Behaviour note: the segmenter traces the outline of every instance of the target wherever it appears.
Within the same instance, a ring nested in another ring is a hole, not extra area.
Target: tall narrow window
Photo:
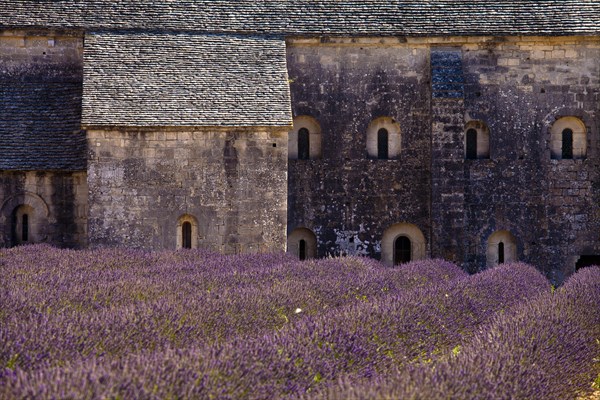
[[[468,129],[466,135],[466,159],[477,159],[477,131],[474,129]]]
[[[498,245],[498,264],[501,264],[505,262],[505,256],[504,247],[504,243],[502,242],[501,241]]]
[[[29,219],[28,214],[23,214],[22,217],[22,241],[26,243],[29,239]]]
[[[411,261],[411,242],[409,238],[405,236],[399,236],[394,243],[394,265],[405,263]]]
[[[309,131],[305,128],[301,128],[298,132],[298,159],[304,160],[308,160],[310,157],[310,150]]]
[[[388,141],[388,130],[384,128],[378,129],[377,138],[377,145],[378,159],[388,159],[389,157],[388,146],[389,148]]]
[[[186,221],[181,225],[182,233],[182,248],[192,249],[192,225],[190,222]]]
[[[298,253],[300,261],[301,260],[306,260],[307,256],[307,254],[306,241],[303,239],[299,241],[299,253]]]
[[[562,158],[565,159],[572,159],[573,157],[573,132],[571,129],[567,128],[562,131]]]

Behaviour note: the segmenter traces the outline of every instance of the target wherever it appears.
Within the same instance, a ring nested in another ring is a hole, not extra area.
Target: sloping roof
[[[1,80],[0,85],[0,144],[0,170],[56,170],[81,171],[86,169],[86,138],[80,128],[81,106],[81,83],[51,82],[47,83],[10,80]]]
[[[217,35],[131,33],[92,33],[85,36],[82,125],[172,126],[291,126],[291,112],[284,40],[264,37]]]
[[[553,35],[600,34],[600,1],[594,0],[360,0],[132,0],[0,0],[0,27],[33,26],[37,27],[82,28],[87,30],[118,29],[193,31],[220,33],[263,33],[289,35],[447,35]]]

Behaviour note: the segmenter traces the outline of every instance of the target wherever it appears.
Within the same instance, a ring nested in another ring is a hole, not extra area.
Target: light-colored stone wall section
[[[570,129],[572,136],[572,159],[582,159],[586,158],[587,152],[587,134],[585,124],[578,118],[566,116],[568,117],[561,117],[554,122],[550,130],[551,135],[550,142],[551,157],[554,159],[562,159],[563,137],[563,131],[566,129]]]
[[[287,239],[287,252],[296,256],[302,259],[310,259],[318,257],[317,250],[317,239],[314,233],[309,228],[295,228],[289,235]],[[301,248],[300,241],[304,240],[304,254],[301,254]]]
[[[293,119],[293,127],[288,136],[288,159],[298,159],[299,156],[298,151],[298,131],[303,128],[308,130],[309,134],[309,159],[318,159],[322,158],[322,143],[321,128],[317,120],[312,117],[305,115],[298,116]]]
[[[410,240],[411,250],[411,261],[419,260],[425,258],[427,253],[427,249],[424,236],[422,232],[416,225],[408,223],[397,223],[386,229],[382,236],[381,245],[381,261],[385,264],[390,266],[394,265],[395,253],[395,243],[399,236],[404,236]]]
[[[368,126],[366,136],[366,148],[369,158],[378,158],[378,133],[381,128],[387,130],[388,136],[388,151],[387,158],[392,159],[397,158],[401,150],[401,129],[398,123],[393,118],[387,117],[380,117],[373,120]]]
[[[152,249],[174,249],[181,245],[178,231],[182,216],[195,219],[198,226],[192,230],[194,246],[226,253],[239,253],[285,251],[286,243],[287,179],[287,129],[191,129],[185,130],[104,130],[88,129],[90,213],[89,226],[90,246],[115,245]]]

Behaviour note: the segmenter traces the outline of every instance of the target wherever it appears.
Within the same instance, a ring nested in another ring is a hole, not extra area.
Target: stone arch
[[[408,223],[398,223],[389,227],[384,231],[381,244],[381,261],[387,265],[394,265],[396,257],[395,256],[395,249],[397,240],[402,237],[407,238],[410,242],[410,259],[411,261],[423,259],[426,255],[426,247],[425,238],[422,232],[416,225]]]
[[[506,230],[499,230],[490,235],[488,239],[486,256],[488,268],[503,263],[517,262],[517,242],[515,236],[510,232]]]
[[[49,220],[49,208],[46,202],[39,195],[29,192],[24,193],[12,196],[5,200],[0,209],[0,225],[5,227],[2,233],[6,244],[16,245],[20,244],[45,242],[48,238]],[[28,240],[23,241],[23,216],[27,214],[27,220]]]
[[[321,129],[320,125],[316,119],[307,115],[301,115],[303,116],[298,116],[293,119],[293,128],[288,135],[288,159],[298,159],[300,155],[299,148],[299,140],[302,135],[299,135],[300,130],[304,132],[308,131],[307,141],[309,146],[308,153],[308,159],[318,159],[322,158],[322,146]]]
[[[490,132],[488,126],[483,121],[477,120],[466,122],[465,127],[465,137],[464,144],[465,158],[470,159],[490,159]],[[475,138],[473,144],[470,140],[473,136]],[[474,148],[470,147],[474,144]]]
[[[315,233],[307,228],[301,227],[295,229],[288,235],[287,244],[287,253],[293,254],[301,259],[309,259],[317,257],[317,241]]]
[[[177,222],[176,231],[176,249],[189,248],[194,249],[198,247],[198,223],[197,219],[193,215],[185,214],[180,216]]]
[[[396,159],[400,155],[401,147],[401,131],[399,123],[397,123],[395,119],[385,116],[372,120],[367,128],[367,153],[369,158],[375,159],[379,158],[379,152],[382,147],[378,139],[382,137],[381,133],[383,129],[387,132],[387,150],[388,152],[387,159]]]
[[[565,116],[557,119],[552,125],[550,129],[550,150],[552,159],[584,159],[587,155],[587,129],[584,122],[580,118],[572,116]],[[570,143],[568,151],[565,147],[565,138],[570,137]]]

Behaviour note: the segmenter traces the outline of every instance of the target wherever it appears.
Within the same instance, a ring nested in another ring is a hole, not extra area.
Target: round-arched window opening
[[[504,247],[504,243],[503,242],[499,242],[501,243],[498,243],[498,264],[503,264],[505,259]]]
[[[411,242],[409,238],[405,236],[400,236],[395,239],[394,246],[394,265],[406,263],[411,261],[412,248],[411,247]]]
[[[399,158],[401,150],[401,139],[402,141],[400,126],[393,117],[379,117],[370,122],[367,128],[367,144],[366,142],[367,157],[371,159],[378,159],[383,160]]]
[[[21,237],[23,242],[28,242],[29,240],[29,215],[27,214],[23,214],[22,217],[21,227],[22,229]]]
[[[310,157],[310,136],[309,132],[307,128],[301,128],[298,132],[298,159],[303,160],[308,160]]]
[[[188,221],[187,221],[182,224],[182,248],[191,249],[192,247],[192,224]]]
[[[488,268],[501,264],[515,262],[517,261],[517,241],[514,235],[510,232],[506,230],[500,230],[493,233],[488,239],[486,256]]]
[[[322,159],[321,138],[321,128],[317,120],[307,115],[294,117],[293,122],[293,128],[288,134],[288,159],[311,160]]]
[[[573,129],[567,128],[562,131],[562,144],[561,149],[562,155],[562,159],[573,159]]]
[[[587,127],[581,119],[571,116],[566,116],[558,119],[553,123],[550,129],[550,144],[551,158],[559,160],[564,159],[585,159],[587,155]]]
[[[301,260],[306,260],[307,256],[307,251],[306,240],[302,239],[299,242],[299,249],[298,253],[300,261]]]
[[[193,215],[185,214],[180,217],[177,222],[176,239],[176,249],[194,249],[198,247],[198,223],[197,219]]]
[[[466,158],[469,159],[477,159],[477,132],[476,130],[471,128],[472,129],[467,130],[466,137]]]
[[[484,159],[490,159],[490,132],[488,127],[483,121],[477,120],[466,122],[465,129],[466,129],[464,146],[465,154],[465,159],[469,160]]]
[[[388,130],[384,128],[378,129],[377,140],[377,148],[378,154],[377,159],[389,159],[389,143],[388,145],[389,135]]]
[[[289,235],[287,241],[287,252],[296,255],[299,260],[308,260],[317,257],[317,242],[316,235],[309,229],[301,227],[293,230]]]

